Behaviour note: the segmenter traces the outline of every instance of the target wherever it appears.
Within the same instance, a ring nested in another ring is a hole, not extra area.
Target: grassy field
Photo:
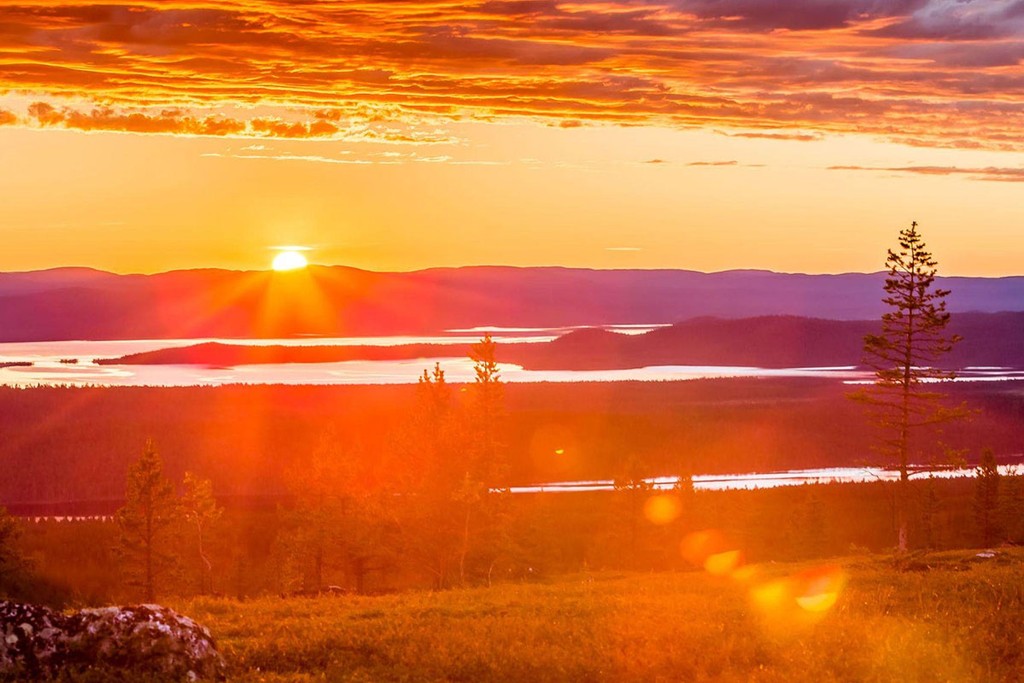
[[[716,574],[701,571],[655,574],[578,575],[537,582],[433,593],[422,592],[374,597],[331,597],[239,602],[202,599],[173,605],[211,628],[229,664],[231,681],[706,681],[1010,681],[1024,678],[1024,552],[1009,550],[983,561],[970,551],[927,556],[900,572],[884,557],[846,558],[830,566],[775,564]]]

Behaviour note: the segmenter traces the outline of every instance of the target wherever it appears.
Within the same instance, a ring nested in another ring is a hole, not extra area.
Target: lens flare
[[[678,497],[670,494],[660,494],[652,496],[646,500],[643,510],[645,517],[652,523],[658,525],[663,525],[668,524],[676,520],[681,514],[681,504]]]
[[[767,611],[776,611],[784,607],[791,597],[788,582],[784,580],[775,580],[755,586],[751,591],[754,602],[761,608]]]
[[[835,605],[845,584],[845,574],[840,567],[829,565],[808,570],[794,577],[794,582],[797,588],[796,602],[798,606],[808,612],[817,613],[826,612]]]
[[[714,530],[704,530],[688,534],[681,542],[680,551],[684,559],[691,564],[702,568],[707,560],[712,555],[730,550],[721,532]]]
[[[704,568],[710,574],[718,576],[725,576],[733,574],[742,564],[742,553],[738,550],[730,550],[710,555],[704,562]]]

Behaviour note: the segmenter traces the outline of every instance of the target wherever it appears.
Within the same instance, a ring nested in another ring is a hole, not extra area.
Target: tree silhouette
[[[975,493],[973,506],[976,523],[982,545],[987,547],[993,545],[1000,535],[999,505],[1000,475],[995,457],[991,449],[984,449],[979,464],[976,470]]]
[[[124,506],[117,511],[115,517],[119,530],[119,550],[125,563],[124,568],[129,574],[131,582],[142,587],[145,601],[151,602],[155,601],[157,577],[173,565],[174,556],[166,550],[169,541],[168,536],[176,516],[176,509],[173,484],[164,476],[162,461],[151,440],[148,440],[140,458],[129,467],[127,475],[126,498]]]
[[[501,427],[504,416],[504,388],[496,358],[497,345],[488,332],[478,343],[472,345],[469,355],[474,362],[475,379],[470,388],[469,425],[473,441],[474,460],[471,464],[470,476],[484,480],[491,485],[496,484],[494,480],[505,474],[502,453]]]
[[[1023,478],[1018,472],[1012,472],[1007,476],[1003,477],[1001,484],[1001,525],[1004,538],[1011,543],[1020,544],[1024,539],[1024,485]]]
[[[9,514],[6,508],[0,507],[0,596],[4,593],[11,576],[25,567],[25,561],[17,547],[18,542],[21,536],[22,529],[16,518]]]
[[[201,593],[206,593],[212,590],[212,565],[205,550],[204,541],[208,538],[211,526],[219,520],[223,513],[223,508],[218,507],[212,491],[212,482],[198,477],[191,472],[186,472],[184,478],[184,490],[180,507],[184,519],[195,533],[196,547],[201,563]]]
[[[941,504],[934,476],[929,476],[924,485],[923,495],[921,503],[921,526],[923,539],[921,545],[926,549],[931,550],[938,546],[939,535],[938,516]]]
[[[939,360],[953,348],[959,337],[947,333],[946,329],[950,320],[945,298],[951,292],[934,287],[937,265],[918,232],[917,222],[899,232],[898,251],[889,250],[886,262],[888,270],[883,301],[890,309],[881,317],[882,329],[880,334],[866,336],[864,341],[865,361],[875,372],[875,381],[869,389],[854,396],[872,406],[880,426],[886,435],[878,450],[898,468],[899,478],[895,495],[898,551],[903,554],[907,551],[908,508],[911,445],[911,435],[922,428],[964,415],[963,409],[950,410],[942,405],[943,394],[929,388],[936,382],[954,378],[954,373],[936,367]]]
[[[340,563],[342,536],[340,527],[344,512],[344,499],[349,487],[345,465],[346,454],[341,451],[334,433],[322,434],[316,447],[305,460],[288,470],[285,475],[286,486],[295,499],[295,505],[290,515],[294,526],[290,556],[300,577],[303,592],[318,593],[325,587],[324,576],[327,571]]]
[[[474,528],[494,538],[505,536],[501,524],[505,517],[500,509],[501,497],[494,494],[494,489],[502,485],[507,471],[506,453],[502,434],[505,415],[504,404],[504,387],[496,357],[497,345],[487,332],[479,342],[471,346],[469,357],[474,363],[475,381],[469,388],[469,400],[465,410],[468,461],[461,481],[454,492],[453,498],[463,509],[462,545],[459,552],[458,564],[460,581],[466,582],[466,559],[471,547]]]

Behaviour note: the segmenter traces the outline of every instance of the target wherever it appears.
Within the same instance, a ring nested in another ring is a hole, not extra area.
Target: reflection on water
[[[810,484],[847,483],[859,483],[877,481],[895,481],[899,479],[899,471],[873,467],[840,467],[816,469],[794,470],[778,472],[725,475],[697,475],[692,478],[694,490],[751,490]],[[511,487],[511,493],[611,491],[615,488],[613,480],[584,480]],[[972,468],[939,470],[925,473],[922,468],[916,468],[921,472],[919,476],[932,476],[943,479],[976,476],[976,470]],[[670,490],[678,484],[678,476],[649,478],[645,480],[654,490]],[[1001,465],[998,470],[1004,475],[1020,474],[1018,467],[1011,465]]]
[[[574,328],[474,328],[430,336],[405,336],[330,338],[309,337],[286,339],[200,339],[79,341],[0,343],[0,363],[31,362],[32,366],[0,367],[0,385],[18,386],[55,385],[136,386],[179,386],[239,384],[415,384],[423,369],[438,361],[450,382],[473,382],[473,365],[466,357],[426,358],[402,360],[249,365],[226,367],[187,365],[95,365],[94,360],[209,342],[221,342],[231,344],[305,346],[320,345],[349,346],[358,345],[389,346],[407,344],[465,344],[475,342],[484,331],[494,331],[496,342],[546,342]],[[806,377],[831,378],[849,383],[870,382],[870,374],[850,366],[809,368],[771,369],[735,366],[654,366],[634,369],[571,371],[530,371],[515,365],[502,364],[502,378],[509,382],[573,382],[662,381],[733,377]],[[961,381],[989,381],[1024,377],[1024,372],[1002,368],[976,367],[961,372]],[[638,333],[652,330],[656,325],[622,325],[605,327],[623,333]],[[75,364],[60,363],[61,359],[75,359]]]
[[[30,367],[0,368],[0,384],[15,386],[55,385],[140,386],[179,386],[241,384],[323,385],[328,384],[408,384],[416,382],[423,369],[438,361],[448,381],[456,383],[472,382],[475,375],[472,360],[459,358],[427,358],[402,360],[244,365],[231,367],[214,367],[190,365],[98,365],[82,362],[76,365],[62,365],[54,361],[38,361]],[[821,369],[764,369],[745,367],[666,366],[604,371],[533,371],[509,364],[500,364],[502,379],[508,382],[584,382],[681,380],[723,377],[833,377],[838,379],[859,378],[863,373],[847,368]]]

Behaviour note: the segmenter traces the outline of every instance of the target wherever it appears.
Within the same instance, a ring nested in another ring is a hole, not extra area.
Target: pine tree
[[[17,519],[8,513],[7,509],[0,506],[0,596],[4,592],[11,576],[17,573],[25,567],[26,562],[17,548],[21,533],[21,527]]]
[[[151,440],[146,445],[140,458],[129,467],[127,475],[126,498],[124,506],[117,511],[115,517],[119,530],[119,549],[132,583],[142,587],[145,602],[154,602],[156,595],[157,580],[175,561],[174,556],[168,552],[171,528],[175,520],[176,507],[173,484],[164,476],[162,461]]]
[[[1001,506],[1001,525],[1005,539],[1012,543],[1018,544],[1024,541],[1024,477],[1017,472],[1013,472],[1004,478],[1001,484],[1002,497]]]
[[[459,569],[460,581],[466,581],[466,558],[469,553],[474,529],[492,538],[505,537],[500,521],[507,518],[500,509],[504,500],[492,490],[502,485],[507,469],[502,433],[504,420],[504,389],[496,356],[497,346],[488,332],[480,341],[471,347],[469,356],[474,363],[475,378],[469,392],[465,432],[469,440],[466,450],[470,456],[461,481],[452,498],[463,507],[462,545],[459,552]]]
[[[205,543],[208,539],[211,528],[222,516],[223,508],[218,507],[212,491],[212,482],[198,477],[191,472],[185,472],[183,484],[184,490],[180,506],[184,519],[193,531],[196,542],[196,548],[201,564],[201,593],[209,593],[212,589],[212,565],[206,553]]]
[[[974,508],[974,513],[981,544],[986,547],[991,547],[1000,536],[999,503],[1000,475],[995,457],[991,449],[984,449],[976,473]]]
[[[290,556],[301,579],[303,592],[318,593],[324,588],[324,577],[326,572],[340,562],[342,535],[339,528],[343,517],[344,495],[349,482],[345,481],[344,455],[337,446],[337,442],[333,434],[324,434],[306,461],[298,464],[286,473],[285,482],[289,491],[295,498],[295,506],[290,515],[294,528]]]
[[[875,380],[869,389],[854,396],[871,406],[886,437],[878,450],[900,471],[895,500],[898,550],[901,554],[907,551],[908,506],[911,453],[921,446],[912,442],[912,436],[922,428],[962,416],[963,409],[949,410],[942,405],[943,395],[933,389],[934,382],[954,378],[954,373],[938,368],[937,364],[960,339],[946,331],[950,319],[945,299],[950,291],[934,288],[937,263],[928,252],[915,222],[899,233],[899,251],[889,250],[886,262],[888,270],[883,301],[890,309],[882,316],[881,334],[865,336],[865,362],[874,370]]]
[[[471,476],[484,480],[491,485],[504,474],[503,445],[500,433],[504,417],[504,387],[496,357],[497,346],[488,332],[478,343],[472,345],[469,356],[474,362],[475,382],[470,388],[470,429],[474,442],[475,462],[471,463]]]
[[[626,522],[625,530],[628,541],[628,552],[631,565],[635,568],[638,561],[638,553],[639,527],[643,502],[654,486],[645,479],[644,464],[636,455],[630,455],[621,465],[613,481],[613,488],[618,494],[625,508],[620,518]]]
[[[938,514],[940,507],[940,501],[934,476],[930,476],[926,481],[921,502],[922,545],[926,549],[931,550],[938,546]]]

